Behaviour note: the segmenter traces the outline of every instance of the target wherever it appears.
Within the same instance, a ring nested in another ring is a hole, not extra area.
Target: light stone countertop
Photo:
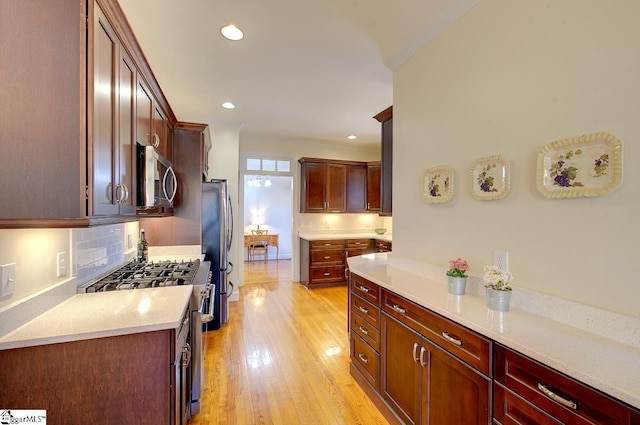
[[[499,312],[488,309],[480,285],[475,282],[470,286],[467,282],[467,294],[462,296],[448,294],[444,272],[435,274],[433,268],[428,265],[394,258],[392,254],[372,254],[348,258],[349,270],[420,305],[557,370],[635,407],[640,409],[640,348],[637,339],[640,323],[638,319],[603,312],[601,322],[609,321],[617,339],[608,338],[607,323],[593,324],[592,310],[573,303],[555,299],[551,301],[555,309],[560,308],[569,319],[561,321],[545,316],[546,306],[535,304],[545,298],[528,291],[513,291],[510,312]],[[603,328],[592,331],[583,327],[585,323],[589,326],[599,326]]]
[[[337,230],[299,230],[298,235],[301,239],[310,241],[319,240],[353,239],[375,239],[385,241],[392,242],[392,236],[389,232],[382,235],[376,234],[373,230],[361,231]]]
[[[189,285],[181,286],[98,293],[76,294],[0,338],[0,350],[113,336],[178,328],[188,305],[193,286]]]

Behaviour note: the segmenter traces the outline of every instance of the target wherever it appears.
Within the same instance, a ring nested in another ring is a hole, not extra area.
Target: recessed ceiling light
[[[351,136],[350,134],[347,138],[351,140],[353,140],[357,138],[357,136],[352,134]]]
[[[225,102],[221,104],[222,107],[226,109],[233,109],[237,106],[231,102]]]
[[[221,31],[222,35],[227,39],[236,41],[242,39],[244,35],[242,31],[239,28],[232,24],[222,27]]]

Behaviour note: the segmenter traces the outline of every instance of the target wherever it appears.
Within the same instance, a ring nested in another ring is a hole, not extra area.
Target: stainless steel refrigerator
[[[228,256],[233,237],[233,218],[231,201],[228,191],[228,185],[226,180],[215,180],[203,181],[202,212],[202,251],[205,261],[211,261],[212,282],[215,286],[213,320],[206,325],[207,330],[217,330],[228,321],[228,309],[229,299],[233,291],[233,284],[227,279],[233,268]]]

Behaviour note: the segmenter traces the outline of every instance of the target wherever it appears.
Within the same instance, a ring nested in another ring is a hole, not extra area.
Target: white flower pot
[[[467,277],[459,277],[447,276],[447,285],[448,293],[456,295],[464,295],[466,290]]]
[[[510,301],[512,291],[505,291],[497,290],[490,288],[486,288],[486,296],[487,304],[488,308],[498,311],[505,312],[509,311]]]

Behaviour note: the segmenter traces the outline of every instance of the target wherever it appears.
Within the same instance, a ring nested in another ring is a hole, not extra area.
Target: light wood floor
[[[207,372],[207,384],[200,413],[191,419],[189,425],[220,424],[251,425],[255,424],[316,425],[356,424],[373,425],[388,423],[349,374],[349,345],[347,331],[347,287],[319,289],[310,291],[300,284],[291,282],[290,260],[266,262],[245,263],[245,285],[240,288],[240,301],[231,303],[229,323],[219,330],[208,333]]]

